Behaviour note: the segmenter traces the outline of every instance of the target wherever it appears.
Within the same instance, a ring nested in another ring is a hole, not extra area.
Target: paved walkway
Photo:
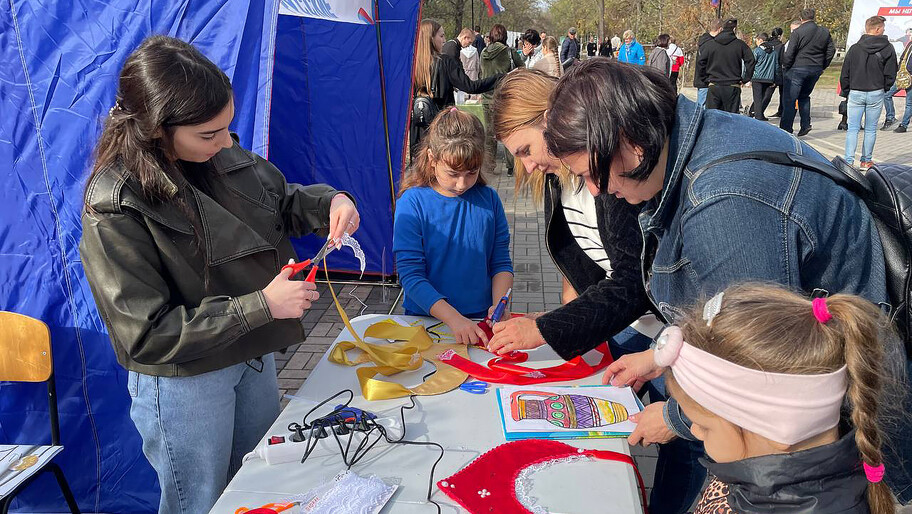
[[[515,270],[513,312],[528,312],[550,310],[560,306],[561,277],[543,246],[544,236],[544,218],[541,206],[535,206],[529,197],[515,198],[513,178],[502,174],[489,177],[489,184],[497,190],[501,196],[511,229],[512,252]],[[324,283],[318,286],[321,297],[302,321],[308,336],[303,343],[291,348],[284,354],[276,354],[280,394],[293,393],[303,384],[310,372],[342,329],[343,325]],[[842,155],[845,141],[845,132],[835,130],[840,118],[824,116],[834,112],[839,98],[831,91],[821,91],[813,97],[813,131],[803,139],[828,157]],[[335,284],[335,289],[348,316],[353,317],[363,314],[389,312],[401,290],[396,286]],[[879,132],[874,160],[912,164],[912,133]],[[634,448],[633,452],[647,485],[651,486],[654,474],[656,455],[653,448]],[[747,106],[751,101],[750,89],[745,87],[743,101]],[[683,93],[693,99],[696,95],[696,90],[686,88]],[[777,100],[775,98],[767,113],[774,112]],[[901,110],[904,105],[901,99],[896,106]],[[401,301],[397,310],[401,313]]]

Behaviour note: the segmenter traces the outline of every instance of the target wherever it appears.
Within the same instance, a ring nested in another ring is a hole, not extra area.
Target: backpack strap
[[[887,58],[883,56],[879,50],[874,54],[880,59],[880,64],[882,67],[886,65],[887,59]]]
[[[694,175],[714,166],[744,160],[759,160],[789,167],[798,167],[815,172],[828,178],[863,199],[871,197],[873,191],[861,175],[849,165],[836,165],[822,162],[793,152],[757,151],[732,154],[715,160],[699,168]]]

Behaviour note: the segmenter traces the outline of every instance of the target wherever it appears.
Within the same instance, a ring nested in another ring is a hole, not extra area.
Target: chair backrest
[[[47,325],[40,320],[16,313],[0,311],[0,381],[29,382],[45,382],[52,376],[52,361],[50,335]]]

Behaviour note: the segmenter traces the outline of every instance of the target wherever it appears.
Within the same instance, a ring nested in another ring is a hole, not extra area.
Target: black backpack
[[[792,167],[797,166],[824,175],[860,198],[871,212],[883,246],[887,290],[890,302],[889,316],[903,340],[907,356],[912,355],[912,314],[909,309],[912,298],[912,208],[912,166],[889,164],[874,165],[864,174],[850,165],[841,157],[835,157],[829,165],[800,154],[780,152],[753,152],[734,154],[714,161],[705,167],[741,160],[754,159]]]
[[[440,110],[435,100],[439,95],[439,60],[435,60],[431,72],[431,97],[416,95],[414,99],[413,104],[411,119],[412,124],[422,129],[427,129]]]

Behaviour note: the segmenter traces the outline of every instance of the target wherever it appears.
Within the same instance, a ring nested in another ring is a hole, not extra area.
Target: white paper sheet
[[[506,438],[510,439],[511,434],[550,434],[559,439],[562,432],[571,437],[595,437],[599,432],[609,435],[630,434],[637,426],[628,419],[629,415],[641,412],[642,406],[630,387],[621,388],[609,386],[554,387],[535,385],[529,386],[506,386],[498,389],[500,409]],[[567,395],[587,398],[597,414],[595,419],[580,410],[567,408]],[[523,410],[513,403],[527,401]],[[624,419],[619,422],[611,422],[612,415]],[[544,414],[544,419],[534,419],[539,414]],[[611,402],[615,405],[603,403],[598,400]],[[606,411],[601,411],[599,405]]]
[[[0,445],[0,498],[4,498],[23,482],[38,471],[58,453],[63,450],[63,446],[4,445]]]

